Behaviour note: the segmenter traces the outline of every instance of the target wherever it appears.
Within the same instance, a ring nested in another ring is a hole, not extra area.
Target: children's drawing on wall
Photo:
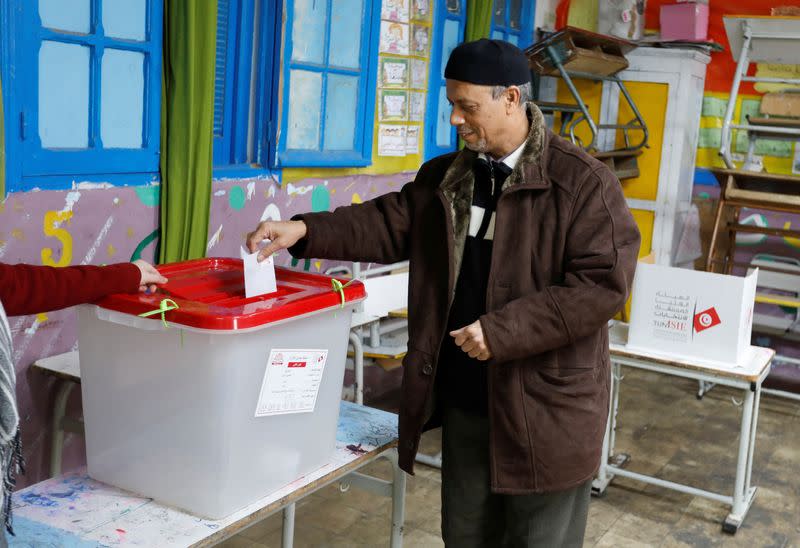
[[[429,36],[430,28],[425,26],[415,25],[411,25],[411,55],[426,57],[428,56],[428,50],[430,41]]]
[[[380,95],[380,108],[379,119],[382,121],[404,121],[408,119],[408,96],[406,91],[394,90],[381,90]]]
[[[416,122],[420,122],[424,120],[425,106],[425,101],[426,93],[411,91],[409,94],[409,121]]]
[[[420,126],[410,126],[412,125],[406,127],[406,154],[419,154]]]
[[[381,19],[396,22],[407,23],[409,19],[409,0],[383,0],[381,11]]]
[[[430,5],[429,0],[411,0],[412,4],[411,9],[411,19],[418,21],[428,21],[430,16]]]
[[[380,56],[380,74],[379,87],[395,87],[404,88],[408,87],[408,78],[409,70],[408,59],[400,58],[386,57]]]
[[[410,59],[410,87],[414,89],[418,89],[422,90],[426,89],[428,68],[428,64],[427,61],[416,59]]]
[[[405,156],[407,147],[406,140],[406,126],[402,125],[392,125],[380,124],[378,138],[378,152],[379,156]]]
[[[409,25],[395,22],[381,21],[380,49],[380,53],[386,53],[402,55],[409,55]]]

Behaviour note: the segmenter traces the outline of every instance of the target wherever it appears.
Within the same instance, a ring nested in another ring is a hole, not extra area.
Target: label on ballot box
[[[327,350],[311,350],[271,349],[255,413],[255,417],[294,413],[313,412],[322,378],[328,354]]]
[[[677,358],[688,358],[730,367],[743,366],[749,357],[754,301],[757,282],[757,269],[746,278],[643,263],[639,263],[634,281],[628,347]]]

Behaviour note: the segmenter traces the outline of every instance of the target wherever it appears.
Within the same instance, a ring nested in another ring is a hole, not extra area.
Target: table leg
[[[433,468],[441,469],[442,463],[442,455],[441,451],[435,455],[431,455],[420,453],[417,454],[415,458],[416,462],[420,463]]]
[[[75,385],[73,381],[59,380],[54,404],[52,426],[53,430],[51,448],[50,471],[51,478],[61,474],[61,469],[64,438],[64,427],[63,425],[66,412],[66,406],[71,392]]]
[[[283,513],[282,548],[292,548],[293,546],[295,511],[295,504],[293,503],[284,508]]]
[[[355,378],[354,385],[354,399],[356,404],[363,405],[363,384],[364,366],[363,345],[360,337],[358,333],[351,331],[349,335],[350,344],[352,344],[354,351],[354,374]]]
[[[597,476],[593,481],[592,486],[592,493],[596,496],[602,496],[613,477],[608,471],[608,467],[609,461],[613,453],[613,441],[615,426],[615,420],[618,404],[619,365],[613,362],[610,369],[610,377],[609,412],[603,441],[600,465]]]
[[[731,512],[723,522],[723,531],[734,534],[743,521],[749,509],[755,494],[755,490],[749,487],[750,468],[752,464],[752,445],[754,441],[757,414],[755,393],[757,388],[748,387],[745,391],[737,459],[737,466]]]
[[[758,419],[759,415],[760,403],[761,386],[760,383],[755,386],[753,416],[751,424],[748,459],[746,466],[746,474],[744,488],[746,492],[750,490],[751,476],[753,461],[753,457]]]
[[[400,469],[398,452],[395,448],[390,454],[389,460],[392,464],[393,470],[392,495],[392,515],[391,548],[401,548],[404,526],[404,510],[406,479],[405,472]]]

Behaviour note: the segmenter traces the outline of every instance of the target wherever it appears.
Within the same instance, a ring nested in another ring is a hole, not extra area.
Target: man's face
[[[509,111],[509,103],[505,93],[496,99],[492,99],[492,87],[473,84],[447,78],[446,83],[447,98],[452,107],[450,122],[457,130],[458,134],[464,141],[466,147],[477,152],[490,152],[497,146],[499,139],[507,130],[512,119],[508,115]]]

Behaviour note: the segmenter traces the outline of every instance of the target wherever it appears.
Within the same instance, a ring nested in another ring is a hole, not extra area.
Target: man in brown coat
[[[610,377],[607,322],[624,304],[632,282],[640,238],[617,179],[606,166],[546,128],[542,114],[530,99],[529,69],[524,54],[510,43],[484,39],[455,47],[445,70],[452,121],[467,149],[437,157],[422,165],[414,181],[400,190],[364,203],[321,213],[300,215],[287,222],[262,222],[247,240],[252,252],[269,240],[260,257],[288,247],[293,256],[389,263],[409,259],[409,343],[404,365],[399,423],[401,467],[411,474],[421,432],[440,423],[443,427],[442,497],[442,534],[447,546],[580,546],[584,536],[591,480],[598,467],[607,415]]]

